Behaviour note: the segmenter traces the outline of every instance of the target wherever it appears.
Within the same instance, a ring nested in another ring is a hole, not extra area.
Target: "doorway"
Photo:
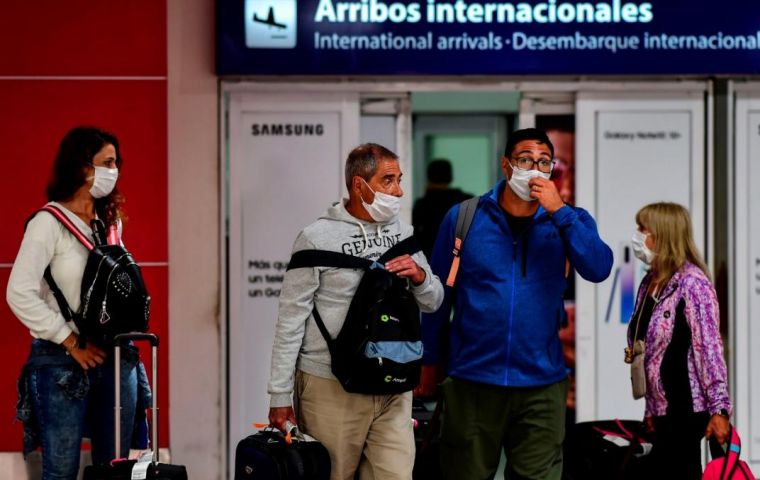
[[[458,188],[473,195],[480,195],[490,190],[500,177],[499,161],[505,144],[511,118],[504,115],[428,115],[423,114],[415,116],[413,120],[414,195],[416,199],[424,194],[425,190],[427,168],[431,161],[444,158],[450,162],[452,169],[451,188]]]

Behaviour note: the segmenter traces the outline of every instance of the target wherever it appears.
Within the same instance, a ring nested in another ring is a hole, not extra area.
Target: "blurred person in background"
[[[439,227],[445,215],[451,207],[473,196],[456,188],[450,188],[453,180],[452,165],[448,159],[435,159],[428,164],[427,171],[427,183],[425,195],[416,201],[413,208],[412,221],[414,228],[414,235],[418,238],[426,257],[430,259]]]

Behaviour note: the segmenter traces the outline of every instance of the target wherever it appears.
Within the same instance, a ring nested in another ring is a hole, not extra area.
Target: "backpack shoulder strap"
[[[312,311],[313,317],[318,328],[322,336],[327,344],[329,352],[332,352],[334,341],[331,337],[322,319],[315,306]]]
[[[25,224],[25,228],[34,216],[41,211],[45,211],[49,213],[61,223],[89,250],[95,248],[93,244],[70,220],[60,209],[52,205],[46,205],[29,217]],[[62,315],[66,321],[70,321],[75,320],[74,315],[65,297],[52,276],[50,265],[45,269],[43,277],[46,281],[61,311]]]
[[[295,252],[291,257],[287,270],[301,268],[322,266],[342,268],[349,268],[368,269],[375,263],[382,263],[403,254],[414,254],[422,249],[414,236],[410,236],[396,244],[385,252],[374,262],[371,260],[355,256],[332,251],[314,249],[302,250]]]
[[[94,250],[94,243],[84,235],[62,211],[53,205],[46,205],[39,210],[42,211],[46,211],[52,215],[72,233],[72,235],[89,250]]]
[[[382,264],[389,260],[405,254],[412,255],[422,250],[417,238],[413,235],[411,235],[403,240],[402,240],[386,251],[378,258],[377,262]]]
[[[50,266],[48,266],[44,272],[44,277],[60,309],[62,314],[66,321],[70,321],[74,320],[74,315],[65,297],[52,276]]]
[[[311,249],[307,250],[301,250],[294,253],[291,257],[287,270],[301,268],[322,266],[342,268],[354,268],[365,269],[370,267],[373,262],[369,260],[354,256],[337,252],[324,250]]]
[[[382,263],[401,254],[412,254],[422,250],[414,236],[410,236],[396,244],[388,250],[375,262],[359,257],[332,251],[314,249],[297,251],[291,257],[287,270],[310,267],[324,266],[342,268],[370,269],[375,263]],[[332,350],[334,343],[322,319],[315,306],[312,311],[315,322],[329,349]]]
[[[288,271],[293,269],[324,266],[330,267],[345,268],[366,269],[370,267],[373,262],[369,260],[338,252],[314,249],[299,250],[292,255],[287,268]],[[313,318],[330,351],[332,351],[334,342],[329,333],[315,305],[312,311]]]
[[[479,197],[473,197],[460,203],[457,219],[453,252],[453,258],[448,277],[447,278],[446,285],[450,287],[454,286],[460,263],[460,256],[462,248],[477,209],[479,201]]]

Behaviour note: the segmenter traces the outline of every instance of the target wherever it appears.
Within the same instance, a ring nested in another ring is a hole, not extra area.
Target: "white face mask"
[[[106,167],[98,166],[94,166],[94,174],[92,177],[88,177],[88,180],[93,179],[93,184],[89,191],[93,197],[97,199],[105,197],[110,194],[113,190],[117,181],[119,172],[117,168],[110,169]]]
[[[655,254],[645,244],[648,234],[642,232],[637,230],[634,233],[631,240],[633,252],[636,257],[637,258],[648,265],[651,264]]]
[[[366,203],[363,198],[361,198],[363,206],[373,220],[377,222],[387,222],[396,218],[400,212],[401,204],[400,197],[398,197],[380,192],[376,192],[362,179],[367,186],[374,194],[374,199],[372,204]]]
[[[551,173],[545,173],[535,169],[525,170],[519,168],[513,167],[509,161],[506,162],[512,170],[512,175],[508,183],[513,192],[520,198],[525,201],[536,201],[537,199],[530,196],[530,190],[529,181],[534,178],[539,177],[549,180]]]

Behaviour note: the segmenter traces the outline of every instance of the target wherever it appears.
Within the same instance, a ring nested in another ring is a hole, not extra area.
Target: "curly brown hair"
[[[52,176],[46,190],[48,201],[68,201],[86,182],[86,172],[92,164],[94,156],[106,145],[112,145],[116,152],[116,166],[121,170],[123,161],[117,137],[111,133],[98,128],[80,126],[72,129],[62,139],[54,162]],[[114,225],[119,219],[123,217],[122,206],[124,199],[116,186],[109,195],[95,200],[95,209],[98,216],[108,225]]]

